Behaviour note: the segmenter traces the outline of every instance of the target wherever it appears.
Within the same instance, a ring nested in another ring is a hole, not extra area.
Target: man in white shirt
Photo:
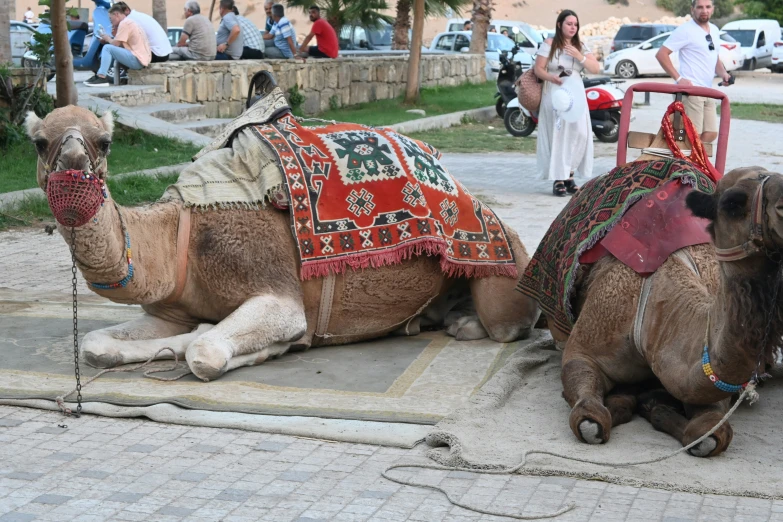
[[[34,21],[35,15],[30,6],[24,14],[24,21],[29,24],[32,24]]]
[[[719,58],[719,50],[720,40],[718,27],[709,22],[714,10],[713,0],[692,0],[691,20],[675,29],[655,56],[665,71],[681,86],[697,86],[711,88],[716,74],[724,81],[719,85],[727,85],[731,77],[727,72]],[[682,100],[686,113],[700,134],[702,142],[709,143],[714,142],[718,135],[718,126],[715,99],[702,97],[687,96]],[[679,52],[680,72],[673,66],[670,56],[672,52]]]
[[[152,56],[151,63],[167,62],[173,49],[172,48],[166,32],[156,20],[151,16],[137,10],[133,10],[124,2],[116,2],[113,4],[122,6],[126,16],[142,28],[148,39]]]

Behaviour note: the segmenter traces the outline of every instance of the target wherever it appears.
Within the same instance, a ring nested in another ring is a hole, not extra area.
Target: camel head
[[[712,236],[719,261],[737,261],[748,258],[767,257],[770,253],[783,253],[783,175],[756,166],[732,170],[720,180],[715,193],[711,195],[694,190],[687,197],[687,205],[694,215],[710,220],[709,231]]]
[[[59,223],[69,227],[80,226],[95,215],[108,195],[104,183],[107,170],[107,159],[112,141],[113,121],[112,113],[108,112],[100,118],[88,110],[73,105],[57,109],[41,120],[32,112],[28,113],[25,124],[27,132],[35,146],[38,154],[37,183],[47,194],[52,212]]]

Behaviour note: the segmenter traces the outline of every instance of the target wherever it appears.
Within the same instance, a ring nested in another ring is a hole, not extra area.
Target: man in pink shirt
[[[106,86],[110,84],[107,74],[112,62],[116,60],[118,65],[122,65],[129,69],[137,70],[147,66],[151,60],[151,51],[146,35],[140,26],[126,16],[121,5],[113,5],[109,10],[109,15],[113,26],[117,27],[116,34],[114,38],[107,34],[101,35],[101,40],[104,44],[101,53],[101,65],[96,75],[83,83],[89,87]]]

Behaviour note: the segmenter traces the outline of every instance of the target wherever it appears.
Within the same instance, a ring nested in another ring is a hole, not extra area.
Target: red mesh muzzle
[[[86,174],[82,171],[72,170],[52,173],[48,178],[46,190],[49,205],[57,222],[66,227],[78,227],[85,224],[96,215],[105,200],[105,196],[103,188],[103,180],[93,175]]]

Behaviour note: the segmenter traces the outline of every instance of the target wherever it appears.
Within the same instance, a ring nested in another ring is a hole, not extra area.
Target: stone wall
[[[240,114],[247,95],[249,80],[259,70],[270,70],[281,88],[286,92],[296,84],[305,98],[302,108],[305,114],[316,114],[335,106],[344,106],[396,97],[404,92],[407,79],[407,56],[383,56],[379,57],[350,57],[333,60],[309,59],[305,63],[286,60],[258,60],[195,62],[169,62],[152,64],[142,71],[129,71],[129,85],[162,85],[171,102],[200,103],[206,107],[208,118],[229,118]],[[485,81],[484,55],[455,54],[422,56],[422,86],[453,86],[467,82],[476,83]]]

